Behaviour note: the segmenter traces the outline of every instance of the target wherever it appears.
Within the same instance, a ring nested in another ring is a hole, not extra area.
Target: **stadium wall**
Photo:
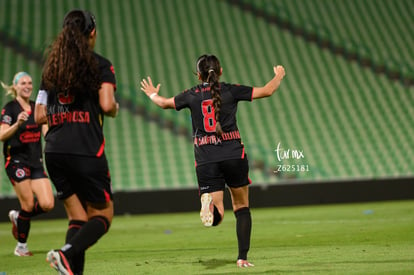
[[[394,178],[388,179],[348,180],[331,182],[327,181],[311,183],[301,182],[273,185],[255,185],[250,187],[250,199],[252,208],[289,206],[344,203],[398,200],[410,200],[414,199],[414,178]],[[115,207],[115,215],[166,213],[199,211],[198,189],[177,189],[176,190],[129,192],[119,192],[115,193],[114,201]],[[11,209],[18,209],[19,206],[17,198],[2,198],[0,201],[0,222],[8,221],[8,211]],[[42,215],[41,219],[53,219],[66,217],[62,203],[57,201],[55,209],[46,215]],[[225,199],[225,209],[231,209],[230,193],[226,192]]]

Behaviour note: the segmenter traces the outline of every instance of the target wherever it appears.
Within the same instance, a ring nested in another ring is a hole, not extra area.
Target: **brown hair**
[[[220,122],[221,97],[221,93],[220,89],[219,78],[221,74],[221,68],[220,63],[217,57],[213,55],[203,55],[198,58],[196,65],[197,72],[199,73],[202,81],[209,83],[213,101],[213,106],[215,114],[216,126],[216,131],[217,135],[222,135],[223,131]]]
[[[62,30],[54,42],[49,47],[47,51],[48,54],[43,68],[42,81],[45,89],[49,92],[69,92],[73,93],[86,92],[97,92],[100,88],[100,81],[98,71],[98,64],[93,52],[89,44],[89,35],[95,28],[95,20],[92,14],[88,12],[80,10],[71,10],[65,17]]]

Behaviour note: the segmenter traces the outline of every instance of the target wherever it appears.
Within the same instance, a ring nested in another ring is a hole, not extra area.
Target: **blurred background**
[[[115,68],[117,80],[116,96],[120,103],[120,112],[118,118],[105,120],[106,152],[110,166],[114,191],[118,192],[196,189],[190,115],[188,111],[160,110],[139,89],[139,81],[150,74],[155,83],[162,83],[160,94],[171,97],[196,84],[195,61],[201,55],[206,53],[218,55],[223,69],[222,81],[260,87],[273,77],[273,66],[280,64],[286,68],[286,76],[278,92],[268,99],[239,103],[238,123],[250,162],[250,177],[255,185],[269,186],[294,183],[307,183],[410,178],[414,177],[414,32],[413,24],[414,1],[406,0],[210,0],[90,0],[86,1],[52,0],[0,0],[0,80],[10,85],[15,72],[26,71],[33,77],[34,87],[32,98],[36,97],[40,80],[44,50],[60,31],[64,14],[74,8],[87,9],[96,15],[98,36],[95,51],[111,60]],[[0,197],[14,197],[13,189],[2,167],[0,171]],[[11,99],[2,92],[0,98],[1,107]]]

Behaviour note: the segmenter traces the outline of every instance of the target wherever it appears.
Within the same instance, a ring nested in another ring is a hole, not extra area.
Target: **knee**
[[[45,198],[39,199],[38,197],[38,202],[37,202],[39,207],[45,212],[47,212],[51,211],[54,207],[54,197],[49,197],[51,198]]]
[[[249,203],[248,201],[245,201],[241,202],[233,202],[232,207],[233,208],[233,212],[235,212],[239,210],[239,209],[248,208],[249,208]]]
[[[114,203],[110,202],[109,203],[101,204],[94,204],[88,203],[87,212],[89,219],[96,216],[104,217],[110,226],[111,222],[112,224],[113,212],[114,212],[113,208],[113,204]]]
[[[41,204],[39,202],[39,205],[44,212],[48,212],[52,210],[54,207],[54,200],[50,200],[52,201],[48,201]]]

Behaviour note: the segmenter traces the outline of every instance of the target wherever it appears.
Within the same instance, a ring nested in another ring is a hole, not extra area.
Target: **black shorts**
[[[113,200],[113,196],[112,191],[108,165],[105,154],[98,158],[96,157],[91,157],[71,155],[48,153],[45,154],[46,165],[50,177],[57,191],[57,198],[61,200],[65,199],[74,194],[76,194],[82,202],[103,203]]]
[[[5,167],[7,175],[13,185],[27,179],[33,179],[48,178],[48,177],[43,167],[34,168],[13,159],[8,162],[7,161]]]
[[[234,188],[245,186],[251,183],[251,182],[248,176],[249,168],[247,157],[241,159],[234,159],[211,163],[204,164],[196,167],[196,171],[198,182],[200,195],[204,193],[209,193],[217,191],[221,191],[225,189],[225,185]]]

